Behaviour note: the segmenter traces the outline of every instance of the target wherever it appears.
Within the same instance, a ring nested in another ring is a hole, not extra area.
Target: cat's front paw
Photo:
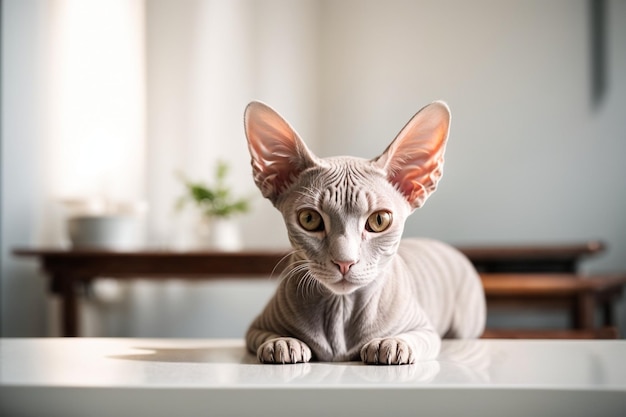
[[[415,362],[415,356],[412,347],[402,339],[398,338],[377,338],[365,344],[360,353],[362,361],[368,364],[392,365],[411,364]]]
[[[310,361],[312,356],[310,348],[306,344],[299,340],[294,338],[278,338],[266,341],[257,349],[257,356],[260,362],[274,364],[286,364],[308,362]]]

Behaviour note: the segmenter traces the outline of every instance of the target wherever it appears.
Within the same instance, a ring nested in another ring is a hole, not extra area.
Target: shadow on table
[[[214,346],[209,347],[180,348],[148,347],[136,347],[132,349],[138,352],[126,354],[109,356],[109,358],[114,359],[150,362],[181,363],[197,363],[201,364],[220,363],[225,363],[252,364],[257,363],[256,357],[250,353],[243,347],[223,346],[225,347]]]

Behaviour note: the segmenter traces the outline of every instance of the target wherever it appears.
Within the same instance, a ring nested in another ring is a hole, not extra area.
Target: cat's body
[[[443,154],[448,133],[449,113],[445,104],[436,103],[419,112],[402,131],[382,156],[372,161],[349,157],[319,159],[312,154],[289,125],[275,112],[261,103],[251,103],[246,111],[246,128],[256,182],[263,193],[283,213],[294,252],[289,256],[278,290],[265,309],[251,325],[246,337],[248,347],[262,362],[273,363],[305,362],[314,359],[325,361],[363,360],[367,363],[402,364],[437,357],[441,336],[471,338],[481,336],[485,321],[485,302],[481,283],[471,263],[455,249],[437,241],[414,239],[401,240],[405,218],[434,191],[442,172]]]
[[[264,311],[253,323],[248,334],[248,344],[255,353],[268,332],[293,337],[305,343],[314,353],[314,357],[321,361],[344,361],[359,360],[362,348],[373,339],[397,336],[418,329],[423,336],[423,351],[415,359],[435,358],[439,350],[439,336],[466,338],[479,336],[482,332],[484,310],[480,306],[482,290],[468,261],[454,249],[437,241],[417,239],[404,239],[401,244],[397,254],[381,273],[371,287],[345,295],[336,295],[323,288],[305,288],[300,281],[302,277],[296,276],[283,280],[273,298]]]

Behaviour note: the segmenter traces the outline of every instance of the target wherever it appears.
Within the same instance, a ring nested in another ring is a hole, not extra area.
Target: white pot
[[[236,251],[242,249],[241,235],[238,223],[230,219],[221,219],[211,219],[208,224],[208,244],[209,248],[218,250],[229,251]]]

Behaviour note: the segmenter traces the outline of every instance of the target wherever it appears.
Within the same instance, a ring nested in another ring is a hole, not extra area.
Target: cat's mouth
[[[325,284],[328,289],[335,294],[340,295],[346,295],[351,293],[361,287],[361,285],[353,282],[343,277],[341,279],[335,282],[329,283],[331,282],[326,282]]]
[[[365,280],[361,277],[352,271],[351,271],[344,275],[340,274],[334,275],[331,279],[331,276],[324,280],[324,285],[332,292],[338,295],[344,295],[349,294],[362,287],[369,281]]]
[[[334,268],[326,268],[322,267],[312,271],[316,280],[334,294],[339,295],[347,295],[366,285],[372,280],[368,278],[368,274],[359,273],[354,270],[349,270],[346,274],[342,274]]]

